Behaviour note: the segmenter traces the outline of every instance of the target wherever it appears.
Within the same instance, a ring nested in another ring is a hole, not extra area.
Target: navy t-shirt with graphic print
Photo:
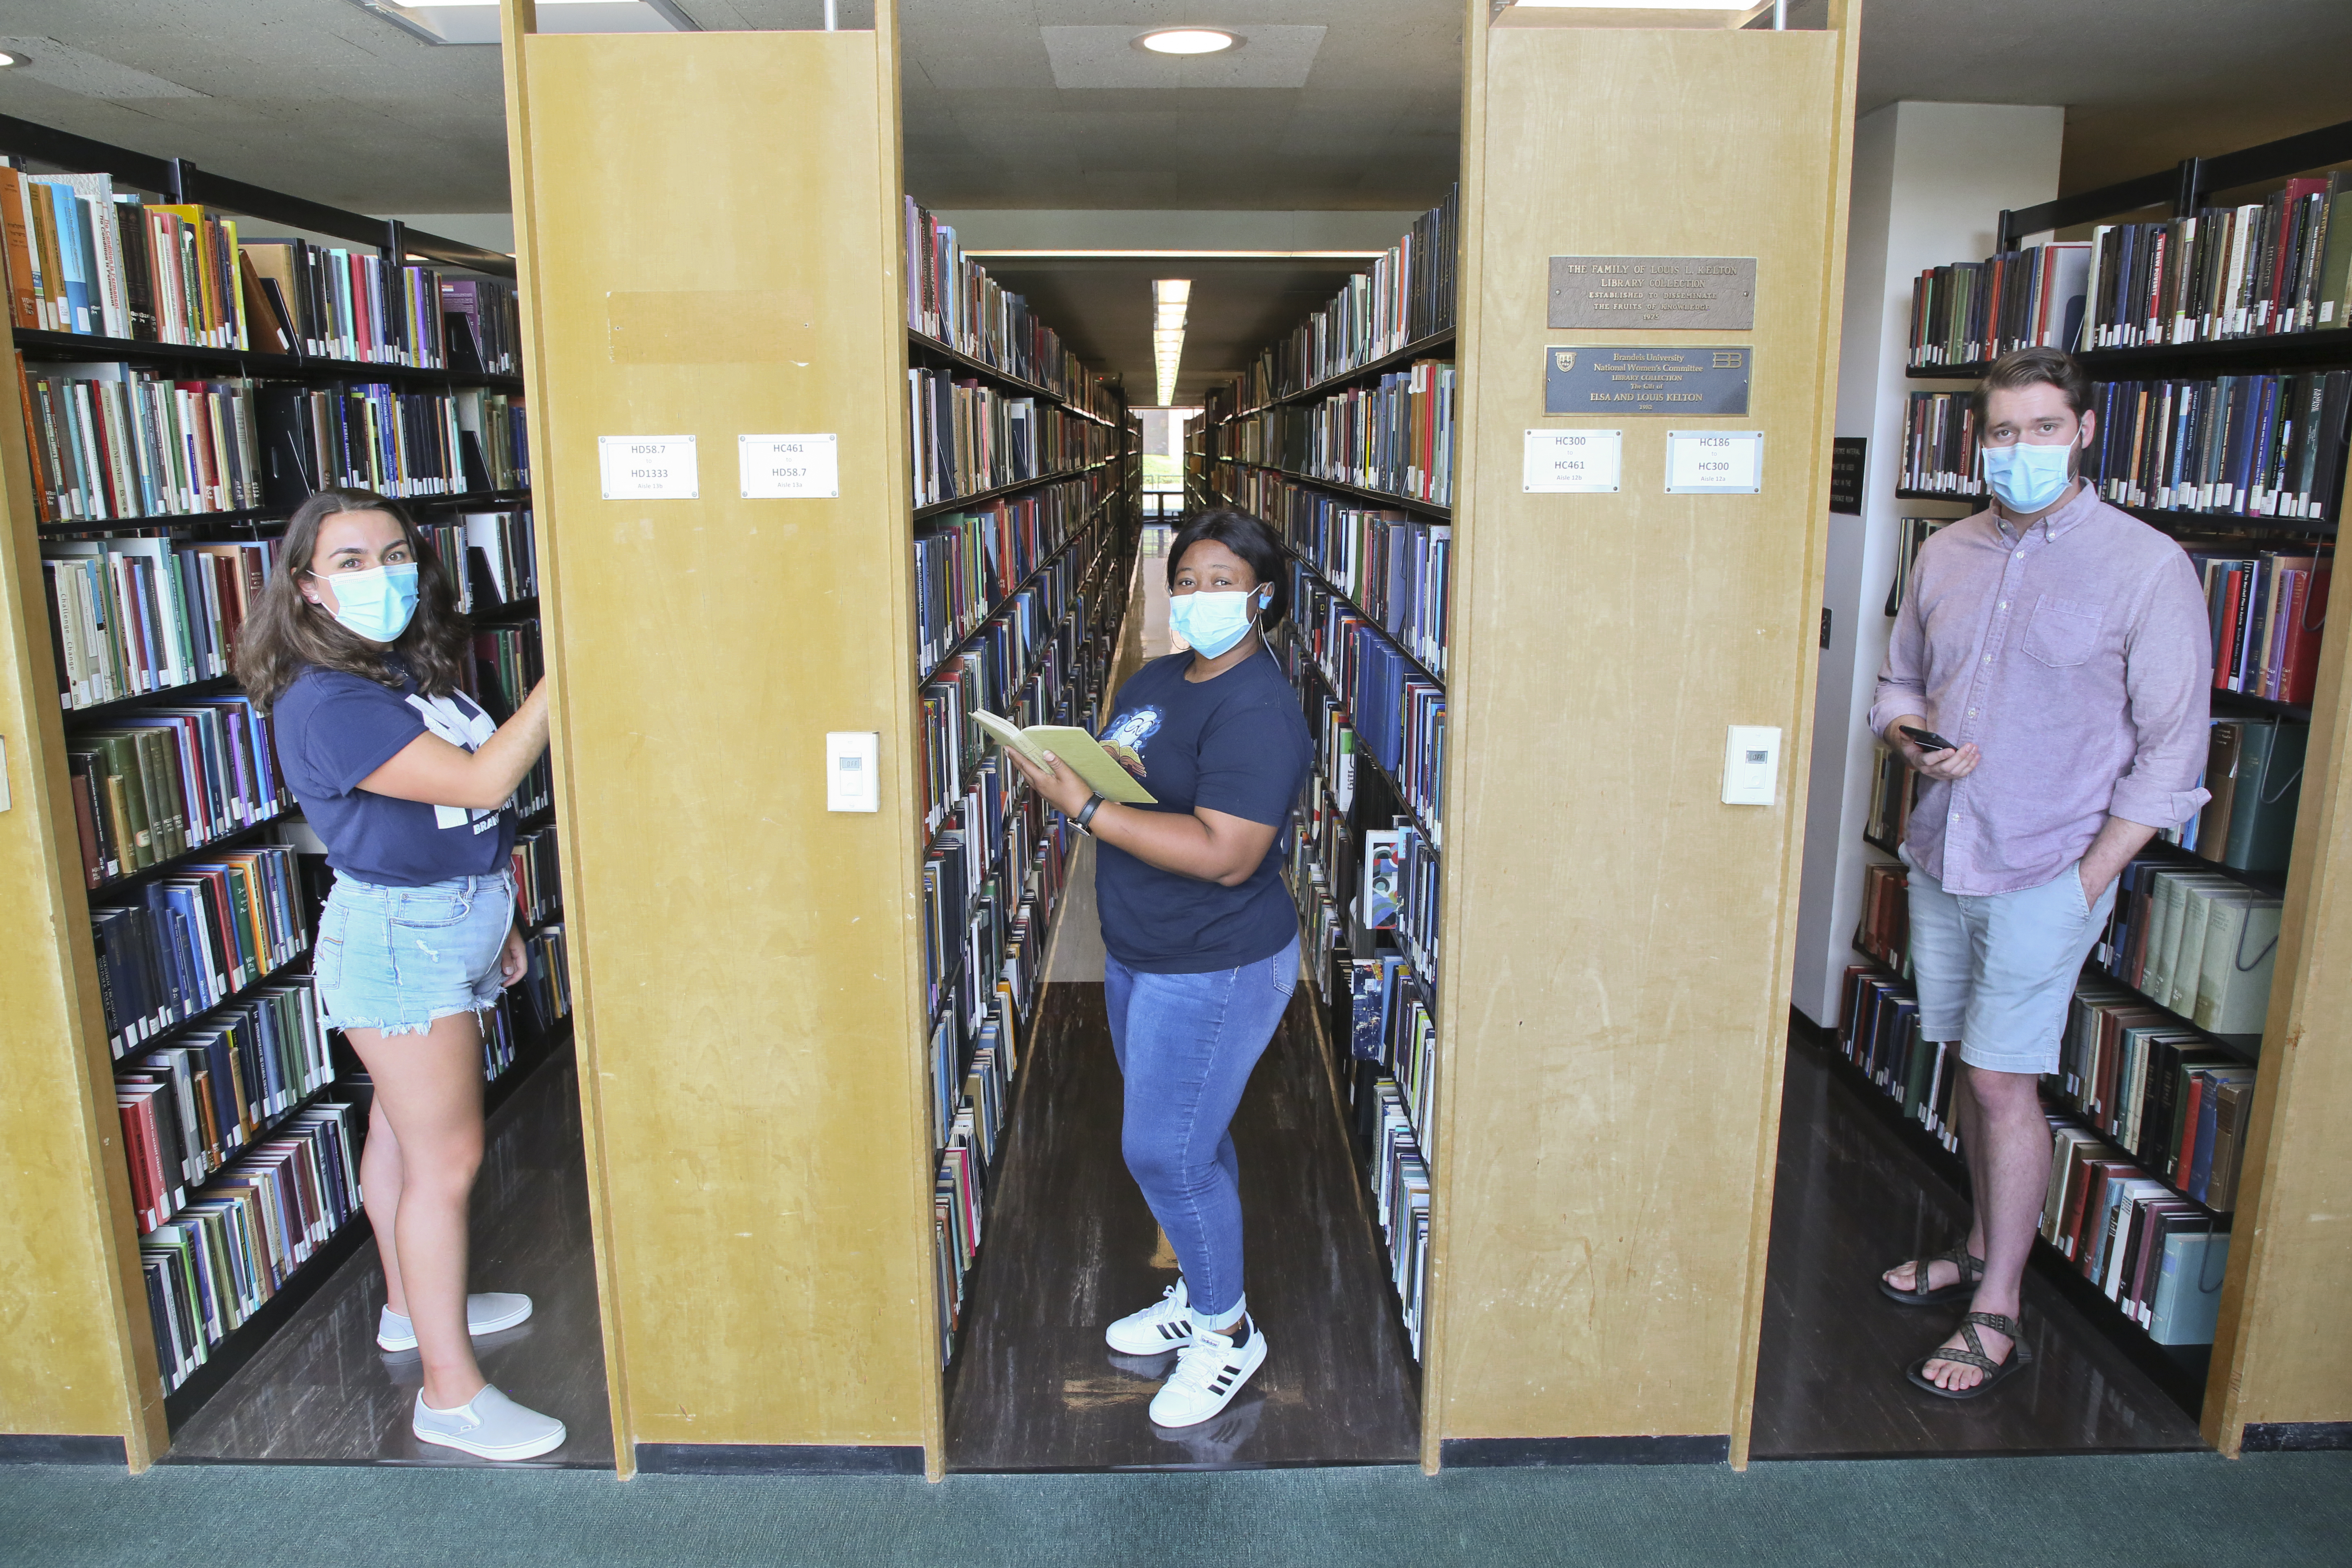
[[[428,729],[413,679],[397,691],[359,676],[313,666],[304,669],[272,707],[272,721],[280,766],[310,824],[328,847],[330,864],[340,873],[371,884],[415,888],[507,868],[515,835],[513,812],[443,812],[431,805],[362,791],[358,784]],[[469,718],[482,710],[461,691],[449,700]],[[446,827],[442,820],[463,817]]]
[[[1098,736],[1155,796],[1157,805],[1136,809],[1187,814],[1202,807],[1282,828],[1311,768],[1311,740],[1298,700],[1269,652],[1261,651],[1206,683],[1183,679],[1194,657],[1187,651],[1151,661],[1129,680],[1117,695],[1113,716]],[[1247,880],[1234,887],[1160,869],[1105,842],[1097,846],[1097,897],[1105,946],[1122,964],[1143,973],[1192,973],[1235,968],[1281,952],[1297,932],[1297,914],[1281,876],[1284,837],[1279,831],[1265,859]]]

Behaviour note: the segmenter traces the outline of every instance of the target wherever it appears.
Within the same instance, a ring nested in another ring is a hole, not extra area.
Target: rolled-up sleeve
[[[2182,824],[2211,797],[2198,783],[2209,755],[2211,634],[2207,602],[2188,556],[2177,552],[2155,576],[2147,602],[2126,637],[2125,685],[2137,748],[2131,767],[2114,785],[2109,815],[2161,830]]]
[[[1929,716],[1926,690],[1927,637],[1918,605],[1919,596],[1915,580],[1914,591],[1906,595],[1899,609],[1868,719],[1870,730],[1883,738],[1889,724],[1911,713]]]

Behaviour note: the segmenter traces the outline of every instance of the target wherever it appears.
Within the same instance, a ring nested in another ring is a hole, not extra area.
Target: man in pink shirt
[[[2040,1219],[2053,1151],[2037,1080],[2054,1069],[2074,984],[2113,906],[2117,875],[2158,830],[2182,823],[2209,798],[2198,784],[2207,753],[2211,655],[2207,604],[2191,563],[2175,541],[2099,500],[2078,469],[2096,430],[2090,382],[2067,354],[2035,348],[2003,355],[1979,385],[1974,406],[1992,507],[1940,531],[1922,548],[1878,685],[1870,724],[1924,778],[1901,855],[1909,869],[1911,952],[1925,1038],[1957,1043],[1965,1071],[1953,1100],[1976,1205],[1966,1246],[1887,1270],[1882,1289],[1906,1305],[1973,1299],[1960,1329],[1909,1371],[1915,1384],[1947,1397],[1975,1397],[2028,1361],[2018,1320],[2022,1275]]]

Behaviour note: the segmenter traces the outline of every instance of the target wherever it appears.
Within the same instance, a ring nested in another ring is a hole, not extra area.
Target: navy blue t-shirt
[[[1136,772],[1159,804],[1137,809],[1189,814],[1199,806],[1282,828],[1311,768],[1311,740],[1298,700],[1270,654],[1261,651],[1212,680],[1195,683],[1183,679],[1194,658],[1189,651],[1153,660],[1123,685],[1100,740]],[[1107,843],[1098,844],[1096,859],[1097,896],[1105,946],[1122,964],[1143,973],[1193,973],[1239,967],[1281,952],[1297,932],[1297,913],[1280,874],[1285,857],[1280,831],[1251,879],[1234,887],[1160,869]]]
[[[280,766],[309,822],[329,847],[329,862],[339,872],[371,884],[411,888],[506,868],[516,832],[512,811],[483,812],[435,806],[365,792],[358,784],[429,729],[415,682],[407,679],[399,692],[351,673],[310,666],[300,673],[273,706],[272,718]],[[460,691],[447,700],[467,719],[483,713],[478,706]]]

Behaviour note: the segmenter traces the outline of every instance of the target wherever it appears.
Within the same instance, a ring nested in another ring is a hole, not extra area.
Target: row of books
[[[1381,377],[1378,384],[1348,388],[1309,405],[1274,406],[1237,419],[1220,434],[1227,445],[1221,455],[1250,464],[1442,505],[1452,504],[1455,368],[1451,362],[1427,360]]]
[[[2286,333],[2345,326],[2352,281],[2352,229],[2341,195],[2341,174],[2292,179],[2263,202],[2233,207],[2210,207],[2169,222],[2098,226],[2090,243],[2090,289],[2084,347],[2115,348]]]
[[[32,174],[0,167],[0,219],[14,325],[20,328],[145,342],[505,374],[519,373],[519,309],[512,283],[445,277],[440,269],[290,238],[242,238],[236,219],[193,204],[158,203],[116,189],[105,174]]]
[[[2013,349],[2035,345],[2076,351],[2207,342],[2342,328],[2352,314],[2352,234],[2338,174],[2291,180],[2263,202],[2201,209],[2192,216],[2163,222],[2096,226],[2089,241],[2060,242],[1927,270],[1915,284],[1911,341],[1914,365],[1962,365],[1986,362]]]
[[[1378,1118],[1370,1178],[1377,1215],[1388,1248],[1391,1283],[1398,1293],[1406,1333],[1416,1360],[1421,1354],[1429,1250],[1432,1182],[1427,1159],[1415,1131],[1402,1089],[1393,1079],[1382,1079],[1376,1082]]]
[[[1057,817],[1033,850],[1016,889],[1019,899],[998,940],[986,951],[967,955],[967,969],[987,977],[982,1005],[970,1012],[955,1007],[935,1026],[932,1046],[935,1077],[952,1086],[952,1098],[935,1102],[934,1114],[945,1108],[934,1196],[937,1303],[941,1365],[951,1357],[971,1265],[979,1248],[988,1184],[1011,1103],[1018,1030],[1032,1019],[1035,989],[1042,980],[1045,942],[1074,833]]]
[[[2332,566],[2332,554],[2251,549],[2243,540],[2184,541],[2206,590],[2214,652],[2214,688],[2294,704],[2309,705],[2315,689],[2320,638],[2325,626]]]
[[[1943,518],[1903,517],[1896,519],[1895,569],[1885,607],[1885,614],[1890,619],[1897,615],[1916,570],[1919,552],[1928,539],[1958,519]]]
[[[277,553],[274,540],[179,544],[166,538],[119,536],[101,540],[45,540],[41,545],[44,588],[60,707],[68,711],[230,675],[236,635],[265,584]]]
[[[1212,394],[1211,418],[1223,418],[1238,409],[1256,409],[1454,328],[1459,225],[1459,185],[1440,204],[1415,220],[1408,232],[1365,272],[1356,274],[1323,310],[1306,319],[1287,336],[1266,348],[1232,386]]]
[[[2215,1337],[2231,1237],[2211,1213],[2160,1181],[2094,1133],[2054,1118],[2052,1184],[2043,1212],[2040,1233],[2158,1344],[2210,1345]]]
[[[2148,998],[2211,1033],[2225,1036],[2259,1035],[2264,1027],[2282,917],[2282,900],[2224,874],[2184,868],[2168,856],[2150,854],[2137,858],[2121,874],[2113,914],[2091,956],[2100,968]]]
[[[209,513],[256,508],[264,504],[257,384],[247,379],[179,379],[119,362],[40,365],[20,361],[20,388],[31,458],[30,476],[39,521],[54,523]]]
[[[2309,735],[2307,724],[2265,718],[2227,717],[2212,721],[2208,756],[2200,784],[2211,797],[2197,816],[2163,837],[2209,861],[2247,872],[2281,873],[2287,868]]]
[[[1055,721],[1055,713],[1090,715],[1107,673],[1108,651],[1096,649],[1097,620],[1087,595],[1067,590],[1066,584],[1083,576],[1083,569],[1066,577],[1051,574],[1016,596],[963,650],[940,666],[920,691],[922,747],[918,754],[917,799],[924,804],[923,831],[928,836],[975,786],[990,744],[970,714],[984,709],[1021,726]],[[1002,769],[985,775],[991,794],[1008,790],[1018,776]]]
[[[1075,531],[1090,521],[1101,487],[1075,479],[1016,499],[1000,500],[967,511],[928,519],[918,526],[914,540],[915,605],[919,668],[929,671],[974,630],[997,613],[1004,599],[1058,552]]]
[[[913,504],[921,507],[1073,470],[1108,459],[1115,447],[1118,432],[1100,423],[1075,416],[1031,396],[1007,394],[972,375],[917,366],[908,372],[914,459]]]
[[[473,635],[469,693],[500,721],[512,715],[545,673],[540,620],[533,616],[510,623],[479,627]]]
[[[192,1192],[201,1199],[204,1184],[261,1134],[268,1125],[334,1079],[326,1037],[310,976],[255,991],[237,1004],[223,1007],[166,1045],[145,1049],[117,1070],[115,1087],[139,1231],[147,1234],[187,1207]]]
[[[1909,973],[1907,872],[1901,864],[1874,863],[1864,866],[1860,910],[1852,946],[1895,971]],[[1909,770],[1896,757],[1894,761],[1897,774],[1907,775]],[[1882,841],[1889,846],[1900,841],[1892,838]]]
[[[164,1393],[176,1389],[206,1361],[226,1338],[247,1321],[313,1254],[359,1212],[358,1153],[363,1113],[349,1103],[322,1102],[299,1110],[213,1179],[201,1196],[141,1239],[140,1252]]]
[[[2093,1131],[2062,1113],[2050,1116],[2054,1157],[2039,1226],[2040,1234],[2158,1343],[2210,1343],[2228,1240],[2210,1211],[2146,1172]],[[1846,970],[1839,1034],[1840,1052],[1901,1108],[1901,1112],[1948,1149],[1958,1150],[1952,1104],[1957,1084],[1957,1047],[1924,1039],[1918,1026],[1917,1005],[1908,984],[1866,965]],[[2110,1192],[2105,1184],[2116,1175],[2139,1185]]]
[[[402,500],[527,489],[530,472],[523,401],[520,395],[473,389],[429,392],[404,391],[385,384],[337,383],[308,387],[273,382],[264,385],[259,401],[265,468],[261,504],[289,511],[319,488],[341,487],[366,489]]]
[[[518,835],[510,854],[510,868],[516,893],[519,917],[525,925],[541,925],[555,917],[562,908],[558,829],[552,826]]]
[[[1035,318],[1022,296],[1006,291],[961,252],[955,231],[909,198],[905,198],[903,238],[907,261],[907,321],[910,331],[1024,381],[1045,387],[1061,398],[1107,422],[1116,423],[1121,416],[1117,401],[1099,378],[1087,372],[1053,330]]]
[[[90,887],[157,865],[279,814],[291,801],[278,773],[268,720],[242,694],[142,710],[101,728],[78,732],[68,740],[69,793],[75,809],[85,876]]]
[[[416,525],[453,591],[460,613],[469,615],[496,609],[538,595],[536,547],[530,510],[464,512],[449,520],[421,519]]]
[[[2121,988],[2085,981],[2073,997],[2055,1088],[2084,1121],[2140,1161],[2149,1173],[2212,1211],[2227,1213],[2235,1207],[2256,1068],[2202,1034]]]
[[[526,934],[524,943],[527,965],[525,975],[513,988],[532,1008],[538,1027],[542,1032],[551,1029],[571,1012],[571,992],[565,929],[561,923],[551,923]]]
[[[2078,347],[2092,247],[2080,242],[2053,244],[1999,253],[1979,263],[1958,263],[1926,269],[1915,282],[1911,314],[1909,363],[1915,366],[1970,364],[1989,361],[2013,350],[2034,347],[2071,350]]]
[[[186,865],[141,886],[139,903],[91,909],[102,1009],[112,1055],[119,1057],[224,1001],[294,960],[310,946],[307,913],[293,849],[266,845],[223,853],[215,862]]]
[[[1374,1064],[1398,1085],[1416,1143],[1425,1155],[1434,1152],[1431,1114],[1434,1094],[1435,1045],[1434,1000],[1420,969],[1402,953],[1378,952],[1371,956],[1347,960],[1349,1005],[1349,1051],[1354,1060]]]
[[[1434,845],[1443,847],[1444,766],[1446,729],[1446,701],[1444,689],[1414,670],[1396,646],[1373,626],[1347,613],[1338,617],[1338,637],[1323,639],[1339,647],[1338,670],[1326,664],[1338,689],[1347,694],[1361,749],[1391,777],[1408,805],[1428,827]]]
[[[2097,433],[2081,459],[2081,472],[2101,498],[2116,504],[2197,514],[2311,521],[2334,521],[2341,485],[2347,416],[2352,416],[2352,370],[2096,384]],[[1965,392],[1914,392],[1906,398],[1902,487],[1906,490],[1964,497],[1986,495],[1974,412]]]
[[[1326,583],[1379,625],[1428,671],[1443,678],[1451,630],[1447,621],[1453,528],[1401,510],[1369,508],[1264,469],[1247,468],[1236,472],[1234,502],[1274,525],[1300,559],[1311,564]]]

